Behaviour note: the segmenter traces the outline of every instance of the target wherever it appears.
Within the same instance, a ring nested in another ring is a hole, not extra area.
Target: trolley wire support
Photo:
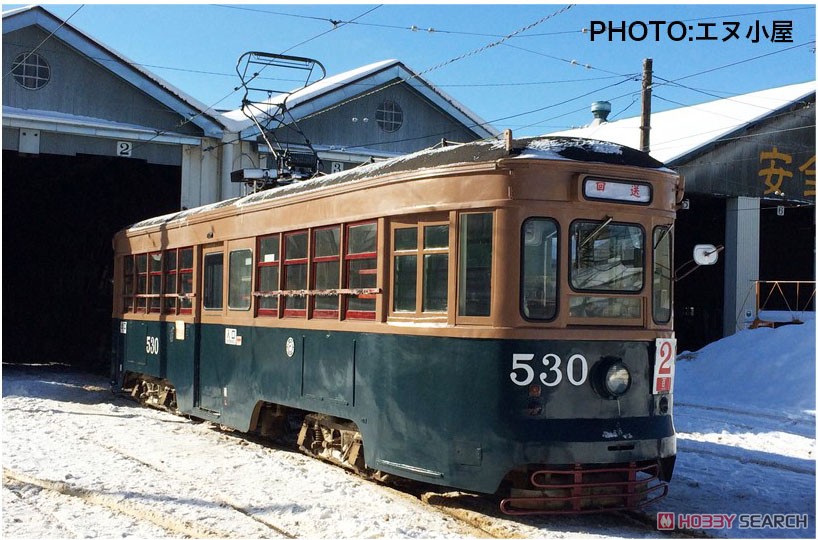
[[[309,178],[317,173],[319,165],[317,153],[289,109],[288,100],[297,92],[325,78],[326,71],[323,65],[315,59],[256,51],[249,51],[239,57],[236,67],[244,92],[241,111],[255,125],[275,162],[273,166],[269,166],[262,175],[232,174],[231,180],[244,183],[252,187],[253,192],[296,180]],[[300,81],[301,86],[286,91],[261,84],[268,81]],[[296,145],[290,138],[289,133],[280,138],[282,128],[294,131],[303,141],[303,145]],[[292,71],[299,72],[302,77],[298,79],[282,78],[273,76]]]

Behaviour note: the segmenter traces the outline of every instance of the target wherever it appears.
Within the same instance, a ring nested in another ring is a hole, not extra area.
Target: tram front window
[[[573,289],[579,291],[612,292],[638,292],[642,290],[644,279],[644,251],[645,235],[643,230],[639,225],[614,224],[609,221],[600,222],[578,221],[573,223],[570,228],[570,246],[571,250],[570,273],[570,284]]]
[[[556,316],[557,302],[558,234],[556,222],[550,219],[538,218],[530,218],[523,224],[522,233],[523,238],[522,261],[522,289],[523,289],[521,310],[525,318],[535,320],[551,320]]]

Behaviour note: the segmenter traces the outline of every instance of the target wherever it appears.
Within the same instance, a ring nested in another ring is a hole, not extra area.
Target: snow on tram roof
[[[193,215],[230,206],[242,207],[274,199],[399,172],[418,171],[445,166],[493,162],[503,159],[532,159],[595,162],[658,169],[663,169],[664,165],[643,152],[612,142],[561,136],[542,136],[514,139],[511,152],[506,151],[504,140],[485,140],[449,146],[432,148],[378,162],[365,164],[348,170],[275,187],[239,198],[235,198],[199,207],[148,219],[132,225],[129,229],[136,229],[182,221]]]

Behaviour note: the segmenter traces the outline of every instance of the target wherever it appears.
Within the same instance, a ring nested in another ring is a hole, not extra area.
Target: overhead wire
[[[82,4],[68,17],[64,20],[52,31],[32,50],[28,52],[20,62],[14,63],[10,71],[3,75],[4,79],[11,75],[16,68],[20,65],[23,64],[60,30],[86,5]]]
[[[506,43],[503,43],[504,46],[516,49],[540,56],[545,57],[580,67],[583,67],[590,70],[595,70],[610,74],[614,76],[623,76],[622,74],[600,68],[595,67],[589,64],[563,58],[536,51],[522,47]]]
[[[504,34],[499,34],[443,29],[430,26],[425,27],[413,24],[407,26],[390,24],[361,22],[356,20],[338,20],[327,17],[321,17],[265,10],[243,6],[216,4],[213,6],[223,8],[240,10],[273,15],[323,21],[328,22],[334,25],[347,24],[351,24],[370,27],[391,29],[415,32],[425,32],[431,34],[446,34],[485,37],[504,37]],[[561,31],[537,35],[557,35],[571,33],[581,33],[581,29],[574,31]]]
[[[460,60],[480,53],[492,47],[499,45],[504,45],[508,47],[514,48],[575,65],[582,65],[577,62],[541,53],[506,43],[511,38],[520,36],[525,31],[573,7],[573,5],[569,5],[531,24],[503,37],[497,41],[441,63],[422,71],[412,75],[409,80],[420,76]],[[480,124],[474,124],[473,127],[523,116],[551,108],[580,99],[589,95],[626,82],[634,77],[635,75],[620,74],[600,68],[586,66],[590,69],[594,69],[611,74],[611,76],[606,78],[623,77],[627,78],[614,84],[575,97],[556,104],[549,105],[528,111],[496,119]],[[673,84],[685,88],[678,81],[730,67],[775,54],[802,47],[815,42],[813,42],[798,45],[793,47],[728,64],[700,72],[684,76],[671,81],[663,79],[667,84]],[[285,52],[318,38],[338,28],[343,24],[351,24],[355,21],[335,21],[331,19],[320,17],[299,16],[299,17],[325,21],[333,23],[333,28],[292,46],[284,51]],[[330,108],[317,112],[303,118],[305,119],[310,118],[337,108],[349,102],[383,90],[389,86],[376,88],[369,93],[349,99],[335,105]],[[199,114],[203,114],[207,111],[212,110],[220,103],[226,99],[235,92],[235,90],[203,111],[187,119],[176,127],[180,127],[194,120]],[[540,121],[539,123],[547,121],[583,110],[585,108],[575,111]],[[486,84],[482,85],[461,85],[435,85],[439,86],[491,86]],[[636,100],[634,100],[626,108],[616,114],[620,114],[632,106]],[[359,18],[382,6],[377,6],[358,17]],[[513,83],[500,83],[495,86],[515,85]],[[274,14],[292,16],[297,16],[290,14],[268,12]],[[519,85],[539,84],[538,83],[519,83]],[[486,35],[494,37],[494,34],[474,34],[477,35]],[[157,132],[157,137],[166,131]],[[406,81],[400,80],[395,83],[399,84]],[[526,128],[537,124],[528,124]],[[688,88],[695,91],[700,91],[694,88]],[[449,33],[459,33],[455,31],[449,31]],[[601,77],[598,79],[603,79],[607,77]],[[530,34],[533,35],[543,35],[541,34]],[[265,12],[265,10],[255,10]],[[595,79],[585,79],[588,80],[597,80]],[[392,25],[383,25],[388,27]],[[581,82],[580,79],[575,82]],[[370,146],[375,143],[369,143]],[[541,84],[549,84],[545,82]]]
[[[745,63],[785,52],[803,47],[811,44],[815,44],[815,40],[811,40],[811,41],[783,49],[745,59],[733,62],[720,66],[708,69],[680,77],[675,78],[672,80],[666,82],[673,83],[678,83],[678,81],[714,72],[723,69],[736,66]]]
[[[443,62],[417,73],[412,73],[408,79],[399,79],[391,83],[380,86],[372,91],[349,98],[329,107],[300,118],[301,121],[313,118],[341,107],[347,104],[382,91],[393,86],[407,82],[435,70],[463,59],[473,56],[498,45],[509,39],[543,23],[573,7],[573,4],[569,4],[529,24],[514,31],[498,40]],[[242,139],[240,134],[236,140],[223,142],[210,148],[215,149],[231,142],[235,142]],[[470,128],[487,125],[492,122],[479,123],[471,124]],[[435,136],[434,134],[415,137],[407,140],[413,140]],[[379,145],[388,143],[382,142],[369,143],[365,146]],[[404,142],[402,141],[388,141],[390,142]],[[444,134],[449,133],[448,129]],[[354,146],[361,147],[366,145]]]
[[[483,52],[489,49],[502,44],[507,40],[547,21],[559,15],[572,8],[574,4],[569,4],[537,20],[530,24],[516,30],[498,40],[435,65],[417,73],[413,73],[408,79],[401,79],[378,88],[367,93],[349,98],[332,106],[309,115],[302,118],[302,120],[309,119],[327,113],[351,102],[358,100],[396,85],[404,83],[456,62]]]
[[[235,87],[232,91],[222,98],[202,111],[184,120],[172,128],[165,130],[158,130],[155,136],[150,139],[139,144],[140,147],[146,145],[160,136],[170,131],[170,129],[177,129],[186,125],[198,117],[204,115],[207,111],[214,110],[216,106],[237,92],[240,87]],[[282,54],[288,52],[297,47],[324,35],[344,25],[335,26],[330,30],[319,34],[288,48],[282,52]],[[249,82],[259,77],[265,66],[264,66],[247,82]],[[380,7],[380,4],[358,16],[362,17]],[[221,144],[217,146],[223,146]]]

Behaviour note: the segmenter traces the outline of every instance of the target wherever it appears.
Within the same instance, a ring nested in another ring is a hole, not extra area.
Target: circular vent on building
[[[16,82],[25,88],[35,90],[42,88],[50,81],[50,68],[46,60],[40,55],[33,52],[19,54],[14,60],[11,72]]]
[[[383,131],[391,133],[396,131],[401,127],[403,120],[403,113],[401,108],[395,101],[387,100],[380,105],[376,111],[376,120],[378,125]]]

